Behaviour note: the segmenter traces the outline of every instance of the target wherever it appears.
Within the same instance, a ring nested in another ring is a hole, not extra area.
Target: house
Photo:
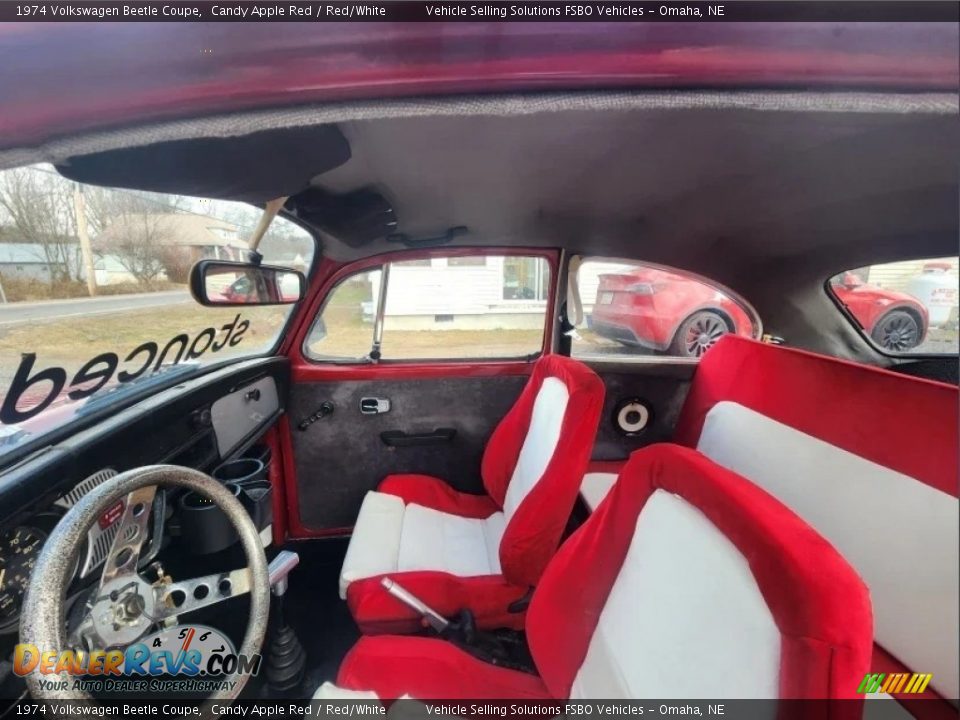
[[[49,263],[40,243],[15,243],[0,243],[0,274],[7,278],[17,278],[25,280],[36,280],[42,282],[50,282],[51,276],[62,274],[66,268],[63,263]]]
[[[183,262],[188,265],[205,258],[238,260],[242,258],[238,250],[246,244],[240,235],[239,228],[234,224],[204,215],[185,213],[138,213],[117,217],[91,242],[97,257],[95,264],[98,285],[104,285],[125,282],[131,282],[135,280],[124,263],[121,249],[126,243],[150,245],[160,252],[166,248],[180,248],[184,256]]]
[[[500,256],[471,256],[426,259],[393,263],[390,268],[390,282],[385,312],[392,328],[407,330],[447,329],[468,330],[513,329],[538,329],[542,326],[549,286],[549,270],[545,261],[537,258]],[[363,314],[366,319],[372,318],[377,301],[379,288],[375,284],[371,289],[372,301],[363,303]]]
[[[59,247],[60,255],[66,254],[66,262],[48,261],[44,246],[40,243],[8,242],[0,242],[0,274],[9,279],[13,278],[39,281],[47,283],[54,277],[63,275],[69,269],[80,268],[79,244],[74,240]]]

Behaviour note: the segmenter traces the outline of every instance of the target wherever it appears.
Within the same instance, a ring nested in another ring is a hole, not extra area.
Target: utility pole
[[[85,200],[80,183],[74,183],[74,200],[77,230],[86,273],[86,279],[89,295],[93,298],[97,293],[97,289],[94,262],[88,232],[85,205]]]

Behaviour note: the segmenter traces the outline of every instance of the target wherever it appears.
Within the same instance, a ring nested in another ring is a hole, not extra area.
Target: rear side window
[[[732,333],[755,338],[761,330],[754,311],[743,301],[703,279],[680,271],[631,262],[588,257],[580,266],[576,277],[584,316],[576,329],[572,345],[573,356],[594,359],[653,356],[698,360],[723,334]]]
[[[941,258],[880,264],[850,270],[834,276],[827,283],[828,292],[877,348],[889,354],[958,354],[958,257]]]
[[[349,276],[332,290],[306,341],[305,355],[319,361],[366,362],[378,351],[380,361],[516,358],[537,355],[543,347],[550,283],[550,266],[544,257],[470,255],[432,258],[390,263],[384,283],[384,269],[379,267]],[[379,344],[376,335],[381,285],[386,292]]]

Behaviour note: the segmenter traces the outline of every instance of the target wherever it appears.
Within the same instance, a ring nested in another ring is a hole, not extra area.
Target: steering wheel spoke
[[[108,556],[105,561],[100,583],[100,590],[116,578],[136,575],[141,549],[147,537],[152,504],[157,490],[156,484],[134,490],[126,496],[123,515]]]
[[[153,619],[158,621],[194,611],[251,592],[251,574],[248,567],[224,573],[218,573],[173,583],[165,584],[157,589],[158,599]]]

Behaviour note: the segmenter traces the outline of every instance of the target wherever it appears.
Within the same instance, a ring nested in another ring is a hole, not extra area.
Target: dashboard
[[[51,531],[73,505],[96,486],[125,470],[152,464],[167,463],[190,467],[209,473],[224,462],[261,451],[258,441],[282,414],[289,387],[289,366],[284,358],[269,358],[238,362],[182,381],[128,406],[114,408],[108,414],[0,472],[0,661],[15,641],[22,606],[33,567]],[[95,583],[115,537],[124,506],[120,500],[92,525],[77,555],[68,605]],[[157,492],[150,536],[141,553],[141,567],[149,563],[169,542],[169,525],[177,530],[177,497],[167,492]]]

